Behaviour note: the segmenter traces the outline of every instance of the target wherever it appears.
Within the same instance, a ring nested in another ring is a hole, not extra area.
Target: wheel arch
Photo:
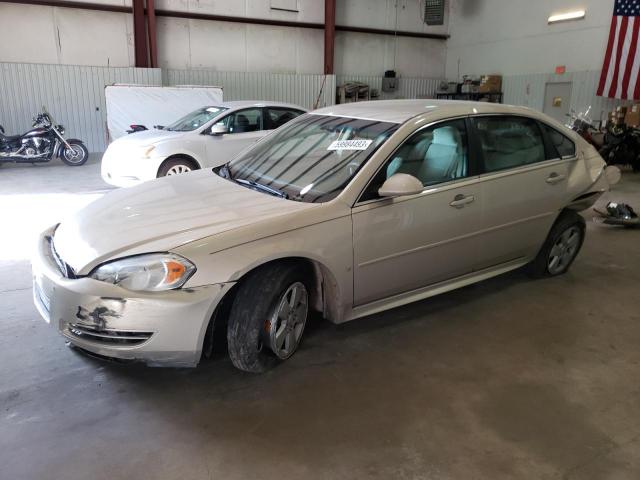
[[[246,279],[260,270],[275,264],[286,262],[303,264],[308,267],[311,290],[310,294],[311,298],[310,304],[312,308],[320,312],[324,318],[334,323],[339,323],[343,315],[341,292],[337,281],[332,271],[321,261],[304,256],[283,256],[277,258],[269,259],[237,273],[234,277],[235,285],[225,294],[216,307],[208,322],[202,342],[202,357],[209,357],[212,353],[216,336],[226,330],[227,322],[236,294]]]
[[[201,169],[202,167],[201,163],[193,156],[189,154],[185,153],[176,153],[168,156],[162,161],[158,167],[156,174],[156,177],[158,177],[162,169],[166,164],[168,162],[172,160],[179,159],[185,159],[192,162],[196,165],[197,169]]]
[[[331,269],[323,261],[306,256],[297,256],[293,255],[267,259],[238,272],[234,276],[233,281],[237,282],[235,286],[226,293],[220,303],[222,304],[232,302],[234,296],[238,289],[248,277],[265,268],[278,263],[295,263],[305,265],[308,269],[311,290],[310,294],[311,298],[310,304],[314,310],[321,312],[323,317],[334,323],[338,323],[342,315],[342,294],[337,280]]]

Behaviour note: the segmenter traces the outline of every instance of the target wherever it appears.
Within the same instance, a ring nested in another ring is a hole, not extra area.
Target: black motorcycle
[[[640,171],[640,130],[622,125],[614,125],[607,128],[604,145],[599,153],[608,165],[631,165],[635,172]]]
[[[75,139],[65,140],[64,135],[64,126],[55,124],[45,108],[43,113],[34,118],[33,129],[21,135],[9,136],[5,134],[4,130],[0,125],[0,164],[4,162],[34,163],[41,162],[48,162],[57,156],[66,164],[72,166],[83,165],[88,159],[89,153],[87,148],[81,140]]]

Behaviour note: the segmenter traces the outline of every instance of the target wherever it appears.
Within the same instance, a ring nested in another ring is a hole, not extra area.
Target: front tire
[[[164,162],[159,169],[158,173],[157,178],[168,176],[176,175],[186,173],[199,169],[199,167],[196,162],[188,158],[184,157],[174,157]]]
[[[66,165],[73,166],[80,166],[86,163],[88,159],[89,155],[88,149],[82,142],[76,141],[69,141],[70,148],[63,146],[63,150],[61,155],[61,159]]]
[[[234,366],[241,370],[254,373],[260,373],[291,357],[300,345],[309,311],[309,275],[303,265],[292,263],[282,263],[263,267],[252,273],[240,286],[233,303],[229,317],[227,335],[229,355]]]
[[[584,218],[574,211],[565,209],[560,215],[549,234],[536,258],[527,266],[527,271],[533,278],[551,277],[566,273],[579,253],[584,241],[586,228]]]

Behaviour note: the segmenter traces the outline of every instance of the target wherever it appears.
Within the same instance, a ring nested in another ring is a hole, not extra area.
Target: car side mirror
[[[421,193],[424,189],[422,182],[412,175],[401,173],[396,173],[386,180],[382,186],[378,191],[378,194],[382,197],[397,197],[413,195]]]
[[[222,125],[216,125],[218,124],[211,126],[210,133],[211,135],[218,136],[223,135],[228,133],[228,129],[226,126]]]

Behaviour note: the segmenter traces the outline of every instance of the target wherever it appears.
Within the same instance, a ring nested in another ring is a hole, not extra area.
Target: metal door
[[[563,124],[567,123],[570,110],[570,105],[572,89],[572,82],[560,82],[558,83],[548,83],[546,84],[544,105],[543,112]]]

